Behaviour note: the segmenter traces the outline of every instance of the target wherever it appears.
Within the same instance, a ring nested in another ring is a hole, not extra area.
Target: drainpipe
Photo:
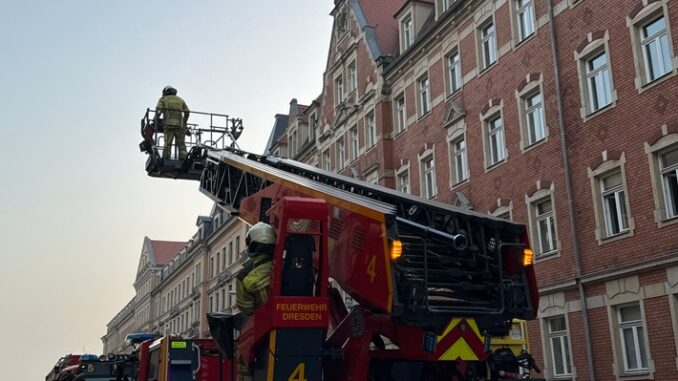
[[[575,279],[578,289],[582,313],[583,329],[587,358],[589,378],[590,381],[595,381],[595,374],[593,366],[593,360],[589,322],[585,290],[581,281],[581,263],[579,241],[577,233],[572,186],[572,179],[569,164],[569,159],[564,122],[564,115],[560,84],[560,72],[557,54],[557,42],[554,18],[553,0],[548,0],[548,9],[549,25],[551,37],[552,57],[556,94],[556,100],[558,112],[558,120],[561,144],[561,148],[565,178],[570,227],[572,238],[573,252],[575,263]]]

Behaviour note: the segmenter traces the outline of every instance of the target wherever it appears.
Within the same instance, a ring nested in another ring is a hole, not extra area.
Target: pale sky
[[[144,168],[145,156],[139,152],[139,121],[146,107],[154,107],[164,85],[174,85],[192,110],[225,113],[243,118],[245,129],[239,143],[244,150],[261,153],[277,113],[287,113],[291,97],[306,105],[320,93],[330,37],[332,0],[206,0],[186,1],[164,0],[1,0],[0,5],[0,134],[4,143],[0,151],[0,162],[5,172],[0,174],[0,324],[2,380],[42,380],[60,356],[70,353],[100,353],[107,323],[134,295],[132,284],[144,236],[162,240],[187,240],[196,232],[195,217],[209,213],[211,202],[198,191],[198,183],[147,178]]]

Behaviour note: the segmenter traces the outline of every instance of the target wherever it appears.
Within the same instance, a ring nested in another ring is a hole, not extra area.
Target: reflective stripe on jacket
[[[258,254],[253,258],[250,266],[246,266],[238,275],[236,283],[237,305],[241,312],[250,315],[261,305],[265,303],[268,299],[268,294],[272,269],[273,268],[272,259],[270,254]]]
[[[165,113],[164,114],[165,127],[184,127],[183,116],[183,112],[189,112],[187,105],[181,97],[174,95],[167,95],[160,98],[157,104],[156,111]]]

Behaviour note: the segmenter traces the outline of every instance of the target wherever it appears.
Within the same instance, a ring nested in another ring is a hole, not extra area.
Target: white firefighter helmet
[[[249,229],[246,236],[246,242],[248,249],[248,254],[252,255],[260,253],[270,253],[272,254],[276,239],[276,233],[272,226],[263,222],[258,222]]]

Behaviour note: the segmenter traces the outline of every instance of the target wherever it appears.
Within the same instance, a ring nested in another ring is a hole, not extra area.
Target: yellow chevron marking
[[[472,361],[476,361],[479,359],[463,338],[459,338],[438,360],[457,360]]]
[[[477,361],[478,357],[470,347],[464,338],[460,338],[447,349],[439,359],[440,360],[455,360],[459,359],[467,361]],[[439,343],[454,329],[458,326],[462,319],[458,318],[453,318],[442,333],[442,334],[437,337],[437,342]],[[468,318],[466,321],[467,330],[469,328],[478,336],[481,341],[484,341],[475,320]]]

